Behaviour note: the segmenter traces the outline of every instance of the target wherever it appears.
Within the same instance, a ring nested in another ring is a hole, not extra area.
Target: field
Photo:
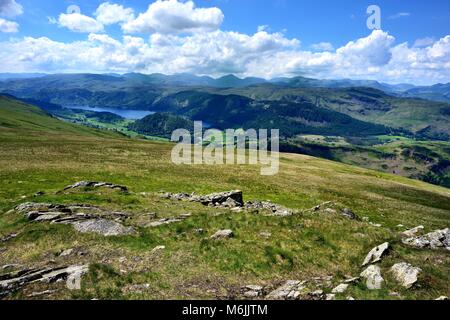
[[[381,290],[369,291],[363,283],[354,284],[343,294],[338,294],[337,299],[345,299],[350,296],[356,299],[431,299],[450,294],[449,252],[412,249],[402,244],[399,232],[422,224],[427,232],[448,227],[450,219],[450,193],[448,189],[401,177],[302,155],[281,154],[280,173],[272,177],[259,176],[259,166],[176,166],[170,162],[171,143],[126,138],[118,133],[98,130],[64,122],[50,117],[38,109],[21,104],[9,99],[0,98],[0,236],[18,232],[18,237],[0,244],[0,265],[17,264],[30,267],[90,264],[89,273],[82,278],[82,290],[68,290],[63,283],[34,283],[10,295],[7,299],[30,299],[30,293],[57,289],[43,298],[52,299],[241,299],[241,286],[252,284],[262,285],[269,291],[287,280],[310,280],[314,278],[332,276],[331,282],[322,288],[327,294],[347,276],[358,276],[365,256],[374,247],[388,240],[393,248],[380,264],[386,282]],[[133,217],[125,223],[138,231],[136,235],[113,237],[77,233],[71,226],[28,222],[24,216],[10,210],[19,204],[28,201],[70,204],[77,203],[98,205],[111,210],[129,212]],[[289,217],[274,217],[207,207],[194,203],[163,199],[157,194],[162,191],[205,194],[236,189],[242,190],[246,200],[270,200],[299,212]],[[422,269],[418,287],[406,290],[392,279],[388,271],[393,264],[403,260]],[[56,193],[68,185],[82,180],[105,181],[127,186],[131,192],[127,194],[105,189],[81,189],[66,193]],[[336,208],[351,208],[362,220],[349,220],[339,214],[308,211],[312,207],[327,201],[334,202]],[[152,220],[150,213],[156,213],[159,218],[174,217],[191,212],[191,217],[181,222],[154,228],[147,227]],[[222,241],[214,241],[209,238],[219,229],[232,229],[235,237]],[[80,253],[62,257],[60,253],[71,247]],[[271,233],[271,237],[262,237],[261,232]],[[45,192],[43,196],[34,196],[38,191]],[[153,250],[164,245],[165,249]]]

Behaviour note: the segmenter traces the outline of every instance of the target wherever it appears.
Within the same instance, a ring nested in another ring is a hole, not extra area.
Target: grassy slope
[[[407,298],[433,298],[450,293],[449,253],[414,250],[401,245],[396,225],[401,223],[410,228],[423,223],[427,231],[449,226],[450,216],[450,191],[446,189],[399,177],[300,155],[282,154],[280,174],[273,177],[261,177],[257,167],[239,166],[175,166],[170,161],[171,144],[119,138],[111,134],[62,122],[47,117],[35,109],[2,98],[0,102],[0,213],[0,234],[19,231],[19,237],[0,245],[0,264],[18,263],[31,266],[42,265],[53,259],[56,265],[74,263],[97,262],[83,281],[83,291],[67,291],[62,284],[35,284],[15,294],[12,298],[26,298],[29,293],[59,286],[60,290],[51,298],[181,298],[233,298],[242,284],[261,284],[273,287],[287,279],[309,279],[314,276],[333,275],[333,284],[338,284],[345,275],[358,275],[363,258],[371,248],[387,240],[393,244],[394,250],[381,264],[387,284],[383,290],[370,292],[359,285],[352,287],[347,294],[357,298],[390,298],[389,290],[397,291]],[[144,213],[157,212],[160,217],[169,217],[192,211],[193,217],[181,223],[153,229],[139,227],[139,236],[106,238],[76,233],[68,226],[27,223],[23,217],[6,212],[17,204],[26,201],[43,201],[67,203],[86,202],[135,213],[135,218],[128,223],[138,226],[147,219]],[[227,211],[208,208],[195,204],[163,200],[152,193],[163,189],[167,191],[204,193],[242,188],[246,199],[269,199],[295,209],[306,209],[325,201],[334,201],[383,226],[379,229],[365,222],[349,221],[337,215],[304,213],[287,218],[266,217],[252,214],[233,214]],[[409,262],[424,269],[420,289],[405,291],[392,280],[386,270],[399,260]],[[98,190],[59,195],[53,194],[67,184],[84,179],[114,182],[127,185],[133,193],[128,195]],[[235,238],[225,242],[212,242],[206,238],[221,228],[231,228],[236,234]],[[57,257],[61,250],[74,247],[86,250],[85,256]],[[150,288],[142,294],[130,293],[126,286],[149,282]],[[263,239],[258,234],[262,231],[272,232],[271,239]],[[165,244],[166,250],[152,254],[152,248]],[[195,228],[205,228],[207,235],[196,235]],[[48,194],[35,199],[32,195],[39,190]]]

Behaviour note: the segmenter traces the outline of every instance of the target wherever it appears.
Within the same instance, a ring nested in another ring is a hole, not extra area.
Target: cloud
[[[184,2],[180,2],[177,0],[159,0],[149,5],[148,10],[140,15],[135,19],[123,25],[123,30],[127,33],[156,33],[171,34],[183,33],[208,32],[218,30],[223,21],[224,16],[221,10],[215,7],[209,8],[196,8],[194,2],[190,1]]]
[[[134,10],[130,8],[125,8],[121,5],[116,4],[112,4],[108,2],[107,2],[100,4],[95,13],[97,20],[104,25],[108,25],[123,22],[127,22],[135,19]]]
[[[14,33],[19,31],[19,27],[18,23],[0,18],[0,32],[9,33]]]
[[[331,43],[327,42],[319,42],[321,43],[314,44],[311,46],[313,50],[318,51],[333,51],[334,49],[334,47]]]
[[[413,46],[416,47],[424,47],[429,46],[435,43],[435,42],[434,38],[428,37],[424,37],[426,38],[422,38],[418,39],[415,41]]]
[[[287,38],[284,34],[260,31],[250,35],[236,32],[216,30],[212,32],[197,33],[186,35],[152,33],[148,39],[127,35],[118,40],[106,34],[90,33],[86,40],[66,43],[54,41],[47,38],[35,38],[29,37],[1,42],[0,61],[0,72],[97,72],[132,72],[153,73],[157,72],[166,74],[187,73],[216,76],[232,73],[242,77],[251,76],[270,78],[285,76],[305,75],[320,78],[339,78],[370,79],[394,83],[409,82],[416,84],[427,84],[450,81],[450,35],[424,47],[409,46],[405,43],[396,44],[394,36],[377,29],[367,36],[350,42],[334,51],[314,52],[301,49],[299,40]]]
[[[0,16],[12,17],[21,15],[23,13],[23,9],[22,5],[21,5],[14,0],[0,0]]]
[[[104,28],[103,24],[92,18],[79,13],[64,14],[64,13],[59,16],[58,22],[60,26],[65,27],[74,32],[86,33],[93,32],[101,32]]]
[[[410,16],[411,14],[408,12],[401,12],[396,14],[395,14],[388,17],[388,19],[393,20],[401,18]]]

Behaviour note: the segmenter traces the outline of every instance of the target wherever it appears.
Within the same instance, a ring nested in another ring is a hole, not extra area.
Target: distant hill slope
[[[425,99],[450,103],[450,83],[445,84],[438,84],[431,86],[420,87],[412,88],[404,92],[401,96],[408,97],[416,97]]]
[[[187,116],[193,120],[202,120],[219,129],[236,128],[253,128],[280,129],[280,134],[285,137],[290,137],[302,133],[349,136],[358,136],[377,135],[390,133],[392,130],[383,126],[361,121],[341,113],[315,106],[309,102],[267,101],[257,101],[238,95],[220,95],[194,91],[184,91],[159,99],[153,106],[154,110],[176,113],[180,115]]]
[[[350,88],[340,89],[318,88],[292,88],[266,84],[244,88],[239,88],[223,90],[210,90],[210,92],[219,93],[226,95],[233,94],[243,95],[256,100],[264,100],[285,101],[298,103],[307,102],[323,108],[329,109],[346,114],[354,118],[387,126],[409,130],[423,137],[446,140],[450,139],[450,128],[448,124],[450,116],[450,104],[419,99],[398,97],[387,94],[382,91],[370,88]]]
[[[55,118],[38,107],[27,104],[11,98],[0,95],[0,132],[6,133],[11,136],[19,135],[19,137],[28,136],[34,137],[40,139],[40,133],[52,133],[57,135],[62,133],[82,136],[101,137],[117,137],[120,135],[110,132],[97,130],[87,127],[64,122]],[[63,139],[63,135],[59,135]]]
[[[193,132],[194,125],[193,121],[187,119],[183,117],[172,114],[166,113],[155,113],[157,114],[149,115],[142,119],[138,120],[128,126],[130,130],[146,135],[162,137],[170,139],[173,131],[177,129],[185,129]]]

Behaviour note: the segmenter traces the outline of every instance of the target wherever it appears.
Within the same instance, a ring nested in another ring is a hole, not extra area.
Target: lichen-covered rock
[[[78,188],[85,187],[95,188],[104,187],[112,189],[118,189],[122,192],[128,192],[128,188],[125,186],[118,185],[111,183],[104,182],[88,181],[81,181],[74,184],[65,187],[63,190],[64,191],[71,189],[74,189]]]
[[[366,285],[369,290],[376,290],[381,289],[382,285],[384,282],[384,280],[381,275],[381,268],[375,265],[371,265],[365,269],[360,275],[360,276],[366,280]]]
[[[418,248],[422,248],[437,249],[444,248],[450,251],[450,229],[447,228],[442,230],[437,230],[422,236],[408,238],[402,240],[404,244],[414,247]]]
[[[416,236],[424,230],[424,226],[420,226],[413,228],[409,230],[402,232],[401,235],[402,237],[409,238]]]
[[[406,288],[410,288],[417,282],[419,274],[420,274],[422,270],[420,268],[414,267],[411,264],[403,262],[402,263],[398,263],[393,266],[390,270],[394,277],[402,286]]]
[[[93,220],[79,221],[72,224],[75,229],[76,230],[83,233],[95,233],[100,234],[104,236],[119,236],[130,235],[135,233],[134,229],[130,227],[126,227],[119,223],[113,221],[102,219],[95,219]]]
[[[390,243],[386,242],[374,248],[369,252],[364,261],[362,265],[363,266],[380,261],[382,258],[384,254],[386,254],[389,248],[389,244]]]
[[[343,293],[348,289],[349,285],[350,284],[343,283],[341,284],[340,284],[336,287],[332,289],[332,293],[334,294]]]

